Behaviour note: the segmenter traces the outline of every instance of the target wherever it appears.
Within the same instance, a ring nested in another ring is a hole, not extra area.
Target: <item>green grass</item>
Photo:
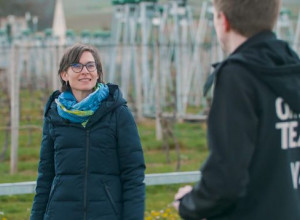
[[[146,187],[146,207],[145,216],[151,216],[151,212],[155,211],[157,212],[161,212],[167,209],[167,208],[171,208],[173,213],[176,214],[176,212],[172,209],[171,204],[173,202],[174,196],[177,191],[179,187],[183,186],[183,184],[176,184],[172,185],[150,186]],[[0,220],[2,220],[2,217],[6,217],[7,220],[27,220],[29,219],[32,202],[34,195],[30,194],[29,195],[7,196],[0,196],[0,211],[4,212],[4,216],[0,214]],[[176,219],[179,219],[178,215]],[[150,218],[153,219],[155,218]]]
[[[35,129],[31,134],[31,144],[28,144],[29,140],[29,134],[28,130],[20,130],[18,173],[13,175],[9,174],[9,152],[7,152],[5,160],[0,163],[0,182],[3,183],[11,182],[32,181],[36,180],[39,152],[39,147],[41,139],[41,129]],[[175,125],[175,134],[180,144],[181,158],[181,167],[180,171],[191,171],[198,170],[200,165],[207,155],[205,136],[205,125],[198,123],[180,123]],[[170,153],[170,163],[166,163],[166,156],[162,148],[162,141],[155,141],[155,121],[148,120],[137,125],[138,127],[142,142],[146,164],[147,166],[146,173],[153,173],[174,172],[176,167],[176,162],[177,158],[175,150],[171,144]],[[0,216],[0,220],[4,217],[8,220],[20,220],[29,218],[33,197],[35,195],[0,196]],[[159,211],[168,208],[168,206],[173,200],[174,194],[181,185],[167,185],[163,186],[147,186],[146,193],[146,213],[150,214],[152,210]],[[3,135],[0,135],[0,142],[3,142]],[[2,211],[5,215],[1,215]]]
[[[34,195],[20,195],[16,196],[1,196],[0,199],[0,211],[4,212],[3,216],[0,213],[0,220],[4,220],[4,216],[7,220],[28,220],[30,215],[31,207],[32,200]]]

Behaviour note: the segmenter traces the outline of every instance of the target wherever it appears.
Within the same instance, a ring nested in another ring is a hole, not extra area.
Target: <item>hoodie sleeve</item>
[[[121,174],[123,202],[123,215],[121,219],[131,220],[142,219],[144,218],[144,211],[145,189],[144,178],[145,166],[143,153],[141,144],[137,128],[133,117],[131,113],[126,106],[121,106],[118,112],[117,121],[118,152],[120,165]]]
[[[36,189],[36,194],[34,198],[30,219],[31,220],[43,220],[47,205],[49,196],[50,190],[54,176],[54,150],[53,141],[51,137],[50,138],[49,124],[45,119],[44,121],[43,128],[43,132],[41,145],[40,156],[40,160],[38,168],[38,173]]]
[[[246,69],[239,65],[232,65],[228,64],[222,68],[218,75],[214,92],[214,97],[208,120],[208,143],[210,154],[206,162],[202,168],[202,178],[194,187],[192,191],[181,199],[179,210],[180,215],[185,219],[190,219],[188,220],[207,218],[223,214],[233,208],[235,201],[241,197],[246,193],[246,189],[249,179],[249,172],[248,170],[255,147],[258,120],[255,102],[255,94],[252,82],[254,80],[250,74],[246,73]]]

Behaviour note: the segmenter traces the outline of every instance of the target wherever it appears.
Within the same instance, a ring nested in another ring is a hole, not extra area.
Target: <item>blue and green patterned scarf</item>
[[[62,118],[67,119],[74,123],[80,123],[85,127],[87,122],[88,122],[89,117],[94,114],[94,113],[99,107],[102,101],[108,97],[109,91],[108,86],[104,84],[98,83],[96,86],[95,91],[78,103],[76,99],[70,90],[68,90],[60,94],[58,98],[55,100],[57,104],[58,113]]]

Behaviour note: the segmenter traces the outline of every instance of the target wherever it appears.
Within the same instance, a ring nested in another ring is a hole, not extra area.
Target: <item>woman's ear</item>
[[[63,80],[67,82],[68,80],[68,75],[66,71],[62,72],[61,71],[60,75]]]

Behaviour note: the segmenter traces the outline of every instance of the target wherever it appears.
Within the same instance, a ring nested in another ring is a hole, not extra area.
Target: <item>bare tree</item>
[[[6,118],[5,127],[3,128],[5,131],[3,146],[0,155],[0,161],[3,161],[5,158],[5,156],[9,147],[10,129],[11,123],[10,116],[9,111],[10,113],[10,100],[8,83],[7,76],[5,69],[0,69],[1,87],[1,93],[3,93],[2,100],[3,105],[7,107],[7,114],[2,118]]]
[[[162,113],[160,115],[160,119],[162,130],[162,138],[163,142],[162,146],[164,151],[165,151],[167,164],[168,163],[170,163],[170,149],[172,144],[174,144],[176,152],[177,158],[176,167],[175,171],[179,171],[181,167],[181,162],[180,145],[177,139],[175,132],[175,126],[177,119],[177,109],[176,88],[175,84],[176,82],[176,78],[173,73],[172,76],[173,75],[172,79],[173,89],[171,92],[171,97],[173,97],[173,101],[171,98],[171,103],[170,101],[169,106],[172,110],[172,114],[171,116],[165,115]],[[176,71],[171,71],[174,73]]]

